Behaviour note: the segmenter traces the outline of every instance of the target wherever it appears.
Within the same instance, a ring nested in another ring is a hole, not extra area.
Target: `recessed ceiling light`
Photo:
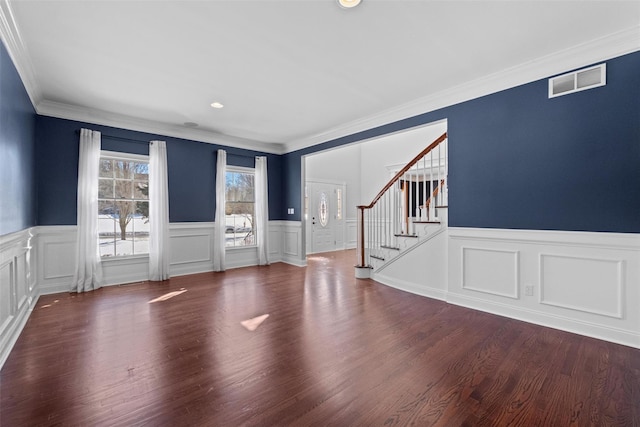
[[[213,102],[212,104],[211,102],[211,107],[215,108],[220,109],[224,107],[224,105],[219,102]]]
[[[361,0],[338,0],[338,3],[341,7],[346,8],[352,8],[360,4],[361,2]]]

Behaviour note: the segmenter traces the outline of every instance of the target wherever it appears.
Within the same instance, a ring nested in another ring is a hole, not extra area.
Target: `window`
[[[100,165],[98,197],[98,224],[100,257],[126,256],[144,254],[148,254],[149,224],[148,216],[149,212],[148,180],[149,172],[148,157],[137,155],[102,151]]]
[[[322,227],[326,227],[328,223],[329,218],[328,217],[328,210],[329,212],[327,197],[325,192],[321,192],[320,197],[318,209],[318,215],[320,224]]]
[[[225,220],[226,230],[225,235],[226,247],[231,247],[254,246],[256,243],[255,237],[256,233],[255,214],[255,173],[254,169],[234,167],[227,167],[226,178],[225,201],[226,205],[225,214]]]
[[[340,188],[335,189],[336,195],[336,219],[341,221],[342,217],[342,189]]]

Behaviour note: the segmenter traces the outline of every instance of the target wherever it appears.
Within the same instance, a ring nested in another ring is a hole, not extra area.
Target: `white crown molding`
[[[9,0],[0,0],[0,36],[17,70],[33,106],[35,106],[42,100],[42,94],[36,80],[33,66],[16,24],[11,6]]]
[[[640,50],[640,25],[611,34],[519,65],[416,100],[342,125],[316,134],[282,144],[245,139],[196,128],[190,128],[93,109],[43,99],[43,95],[37,83],[35,71],[14,19],[10,0],[0,0],[0,35],[14,63],[36,112],[41,115],[73,120],[126,129],[276,154],[282,154],[298,150],[453,105],[588,65]]]
[[[196,128],[190,128],[153,121],[110,112],[46,100],[36,106],[37,113],[41,115],[84,122],[136,131],[215,144],[276,154],[284,154],[284,148],[283,144],[261,142],[230,136]]]
[[[484,96],[602,61],[620,56],[640,50],[640,25],[589,41],[501,71],[428,96],[334,128],[302,139],[285,143],[285,152],[291,152],[381,126]]]

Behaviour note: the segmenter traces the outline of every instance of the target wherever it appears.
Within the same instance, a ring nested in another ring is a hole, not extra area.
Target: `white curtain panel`
[[[154,281],[168,280],[170,276],[169,267],[170,260],[169,239],[169,206],[167,160],[166,141],[151,141],[150,145],[149,168],[149,223],[150,227],[149,242],[149,280]]]
[[[217,150],[216,180],[216,201],[215,224],[214,243],[213,266],[214,271],[225,271],[225,266],[226,245],[225,238],[226,225],[225,216],[225,208],[226,168],[226,150]]]
[[[100,162],[101,138],[100,132],[81,128],[79,146],[78,186],[77,195],[77,208],[76,269],[72,282],[71,291],[82,292],[94,290],[101,287],[102,275],[98,241],[98,181]]]
[[[256,236],[258,251],[258,265],[269,265],[268,252],[268,190],[267,167],[267,158],[264,156],[257,156],[255,160],[255,201],[256,223]]]

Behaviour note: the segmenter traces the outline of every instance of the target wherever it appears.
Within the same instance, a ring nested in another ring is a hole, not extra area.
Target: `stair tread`
[[[386,260],[384,258],[376,255],[370,255],[371,258],[377,259],[382,261]]]
[[[422,221],[414,220],[413,223],[416,224],[439,224],[442,222],[440,221]]]
[[[400,247],[384,245],[382,245],[380,247],[385,249],[398,250],[399,252],[400,248]]]
[[[434,207],[437,209],[440,208],[440,209],[444,208],[448,208],[448,205],[439,205]]]
[[[394,234],[395,237],[404,237],[415,238],[420,237],[416,234]]]

